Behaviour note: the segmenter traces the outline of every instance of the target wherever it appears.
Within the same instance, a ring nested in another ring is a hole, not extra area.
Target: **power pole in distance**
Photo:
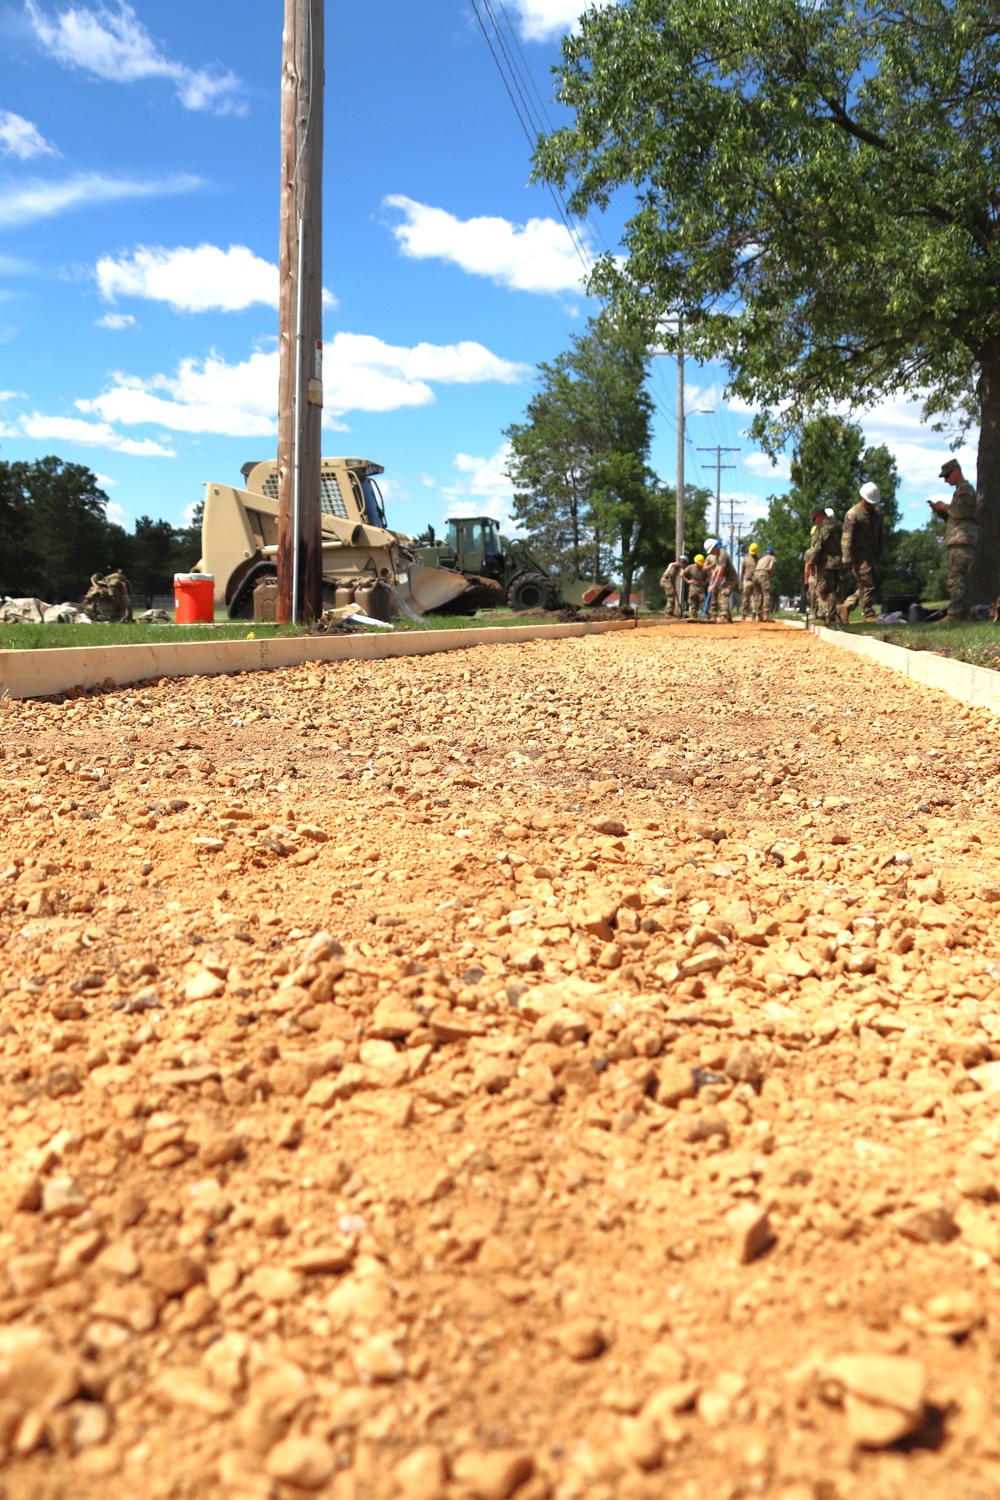
[[[722,469],[734,469],[736,465],[722,464],[721,455],[726,452],[740,452],[740,447],[727,447],[720,445],[713,447],[699,446],[698,451],[714,452],[716,456],[716,475],[714,525],[713,535],[718,539],[720,526],[721,474]]]
[[[279,491],[277,620],[284,623],[322,614],[321,471],[322,353],[322,190],[324,66],[324,0],[285,0],[281,90],[282,180],[280,225],[278,487]]]

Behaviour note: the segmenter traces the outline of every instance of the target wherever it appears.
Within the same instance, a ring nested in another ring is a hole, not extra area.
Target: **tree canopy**
[[[626,598],[651,537],[662,536],[667,499],[648,465],[654,404],[646,386],[650,357],[644,332],[604,313],[589,322],[585,332],[573,338],[571,349],[539,368],[542,383],[527,407],[526,421],[506,430],[512,448],[508,471],[515,488],[514,512],[545,561],[571,577],[601,572],[602,552],[614,543]]]
[[[982,536],[975,589],[995,594],[1000,578],[1000,119],[995,102],[1000,50],[1000,19],[976,0],[908,0],[880,5],[848,0],[684,0],[633,0],[591,9],[564,44],[557,97],[574,113],[572,123],[539,142],[535,174],[571,188],[572,211],[606,206],[621,187],[636,193],[636,209],[625,230],[625,263],[604,257],[593,283],[671,346],[667,310],[683,312],[687,347],[698,357],[723,356],[729,364],[732,389],[760,411],[751,432],[773,451],[825,407],[901,394],[922,399],[928,416],[957,423],[980,420],[979,481]]]

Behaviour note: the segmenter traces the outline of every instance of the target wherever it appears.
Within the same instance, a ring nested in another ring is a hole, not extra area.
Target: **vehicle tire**
[[[507,598],[510,607],[516,611],[536,609],[553,610],[557,607],[558,596],[555,588],[551,581],[543,575],[535,573],[524,573],[514,579],[508,589]]]
[[[252,619],[254,612],[253,594],[257,585],[265,577],[276,576],[277,570],[276,565],[265,563],[249,572],[239,586],[228,607],[227,613],[230,619]]]

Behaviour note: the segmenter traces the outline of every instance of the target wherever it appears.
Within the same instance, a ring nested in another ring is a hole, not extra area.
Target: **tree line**
[[[944,523],[933,517],[920,529],[902,530],[897,495],[899,480],[895,457],[885,445],[867,445],[861,426],[836,416],[826,415],[807,422],[795,442],[790,470],[791,486],[787,493],[769,498],[767,514],[744,535],[744,546],[755,540],[759,546],[774,545],[776,554],[772,587],[777,594],[793,597],[802,592],[804,555],[809,543],[814,508],[830,508],[840,521],[857,501],[861,484],[870,481],[878,484],[882,496],[883,546],[880,595],[909,594],[930,602],[946,598],[947,557],[943,543]]]
[[[186,528],[142,515],[131,534],[107,517],[108,497],[89,468],[50,456],[31,462],[0,462],[0,595],[19,597],[37,596],[51,603],[82,601],[93,573],[104,575],[120,566],[129,578],[134,599],[150,605],[154,595],[172,592],[174,572],[190,570],[201,554],[200,512]]]
[[[662,482],[649,465],[654,404],[647,385],[651,355],[642,330],[603,312],[572,340],[570,349],[538,367],[539,387],[528,403],[524,420],[505,430],[511,452],[507,471],[515,490],[513,513],[535,553],[551,572],[570,580],[621,578],[621,597],[627,599],[637,579],[647,597],[659,595],[658,576],[675,549],[676,487]],[[684,486],[684,535],[689,557],[704,543],[710,491]]]
[[[624,253],[603,256],[590,287],[662,345],[673,345],[664,319],[683,320],[685,347],[694,358],[726,360],[732,390],[759,413],[750,431],[773,455],[822,412],[907,396],[954,439],[971,424],[978,424],[979,540],[972,577],[973,597],[991,602],[1000,586],[1000,213],[996,165],[1000,147],[1000,114],[994,106],[1000,61],[1000,12],[978,0],[912,0],[875,7],[832,0],[752,0],[733,6],[710,0],[633,0],[589,9],[562,45],[556,95],[570,122],[537,142],[534,177],[569,189],[569,211],[582,216],[630,193],[635,207],[622,235]],[[909,546],[919,554],[931,545],[925,536]]]

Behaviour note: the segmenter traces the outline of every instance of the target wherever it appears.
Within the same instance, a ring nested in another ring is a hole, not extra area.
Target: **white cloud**
[[[761,452],[753,452],[743,459],[744,466],[752,473],[779,480],[790,480],[790,461],[786,456],[780,455],[776,464],[765,454]]]
[[[95,471],[94,477],[97,481],[99,486],[104,490],[118,486],[119,481],[111,477],[100,472]]]
[[[134,198],[144,198],[189,192],[201,186],[201,180],[193,175],[179,174],[158,179],[141,180],[109,177],[99,173],[81,173],[59,181],[48,182],[38,179],[0,187],[0,228],[16,228],[77,208]]]
[[[41,9],[36,0],[25,0],[26,15],[40,43],[56,60],[68,67],[75,67],[105,81],[129,83],[151,78],[163,78],[172,82],[182,105],[189,110],[244,114],[247,106],[236,97],[241,84],[232,71],[206,68],[193,69],[164,55],[130,5],[119,0],[116,8],[104,3],[93,9],[72,3],[52,20]]]
[[[124,508],[114,502],[109,502],[105,509],[105,515],[110,522],[126,527],[132,519],[131,513],[127,512]]]
[[[551,40],[571,29],[586,8],[586,0],[513,0],[522,36],[527,40],[538,41]]]
[[[108,302],[120,297],[133,297],[166,303],[176,311],[199,313],[209,311],[239,311],[255,305],[278,307],[279,267],[261,258],[244,245],[232,245],[227,249],[205,243],[193,248],[138,247],[131,255],[101,257],[94,269],[101,297]],[[326,310],[337,306],[336,298],[324,287],[322,304]]]
[[[0,154],[11,155],[21,160],[28,160],[41,156],[59,154],[55,147],[45,139],[33,123],[12,111],[0,110]]]
[[[77,418],[50,416],[35,412],[19,418],[17,433],[38,440],[52,440],[106,448],[133,456],[148,457],[175,457],[175,451],[151,439],[136,440],[124,437],[105,422],[93,423]]]
[[[401,211],[404,220],[390,227],[405,256],[416,259],[436,259],[455,264],[468,273],[492,278],[496,283],[514,289],[546,294],[584,291],[582,280],[585,270],[571,235],[562,223],[546,218],[533,218],[521,226],[499,217],[478,217],[463,221],[444,210],[419,203],[404,195],[393,194],[384,199],[384,206]],[[594,257],[586,231],[579,231],[588,271]]]
[[[173,375],[158,374],[146,380],[123,374],[116,375],[108,389],[95,398],[78,400],[79,411],[102,418],[104,422],[128,426],[150,423],[175,431],[223,433],[239,437],[271,436],[275,432],[279,363],[277,351],[256,351],[247,360],[232,365],[214,353],[203,359],[183,359]],[[346,430],[337,418],[350,411],[384,412],[430,404],[435,400],[433,385],[520,381],[530,373],[527,367],[497,357],[479,343],[467,342],[444,346],[422,343],[412,347],[388,345],[374,336],[339,333],[324,348],[325,409],[324,426],[329,430]]]
[[[1,402],[13,399],[22,393],[12,390],[0,390],[0,402]]]
[[[120,313],[108,313],[99,319],[95,320],[95,326],[113,330],[120,330],[130,327],[136,326],[136,320],[133,315]]]
[[[446,504],[448,516],[488,515],[497,521],[503,531],[508,534],[517,528],[511,514],[514,490],[505,470],[510,458],[511,448],[509,442],[503,442],[491,456],[458,453],[453,461],[459,477],[441,491]]]

